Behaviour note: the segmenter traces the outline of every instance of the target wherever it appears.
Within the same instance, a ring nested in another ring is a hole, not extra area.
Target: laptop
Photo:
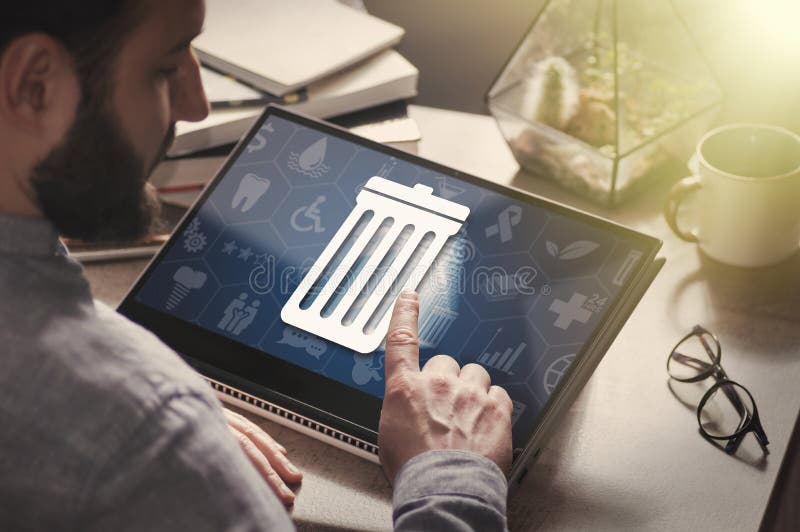
[[[377,463],[377,432],[384,386],[384,340],[394,300],[402,290],[416,289],[420,300],[420,363],[439,353],[450,354],[462,364],[480,363],[513,400],[513,480],[518,480],[585,383],[664,262],[656,256],[662,242],[625,227],[521,191],[484,180],[368,140],[320,121],[270,105],[246,134],[121,303],[119,312],[154,332],[204,375],[221,399]]]

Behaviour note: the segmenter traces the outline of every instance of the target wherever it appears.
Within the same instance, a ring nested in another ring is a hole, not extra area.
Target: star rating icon
[[[238,247],[236,244],[235,240],[233,241],[227,242],[224,244],[221,252],[225,254],[230,255],[238,249]]]
[[[258,266],[262,266],[267,264],[268,257],[267,253],[265,253],[256,256],[255,263]]]
[[[254,253],[251,249],[250,247],[242,249],[240,249],[238,254],[238,258],[247,262]]]

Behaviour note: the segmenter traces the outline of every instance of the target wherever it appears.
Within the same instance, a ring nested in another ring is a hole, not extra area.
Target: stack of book
[[[420,136],[417,126],[407,115],[404,105],[385,105],[391,102],[403,102],[417,94],[418,70],[393,48],[404,35],[404,29],[335,0],[207,0],[204,31],[192,44],[202,64],[201,76],[212,109],[209,116],[201,122],[177,122],[176,139],[165,159],[150,178],[165,200],[182,205],[192,202],[197,190],[216,172],[229,151],[269,103],[277,103],[299,112],[337,122],[369,138],[414,152]]]

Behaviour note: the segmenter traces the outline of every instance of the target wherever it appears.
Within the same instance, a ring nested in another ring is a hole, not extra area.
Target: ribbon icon
[[[522,209],[516,205],[511,205],[499,214],[497,224],[492,225],[485,229],[486,237],[491,237],[499,233],[501,242],[506,243],[512,239],[512,228],[521,222]]]

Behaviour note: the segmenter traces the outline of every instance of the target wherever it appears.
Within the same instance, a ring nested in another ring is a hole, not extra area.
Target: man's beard
[[[31,182],[39,207],[62,236],[90,241],[125,240],[139,238],[152,230],[160,211],[160,205],[152,188],[146,185],[146,178],[166,152],[174,138],[174,124],[166,133],[160,152],[148,168],[126,137],[114,116],[99,103],[92,104],[85,99],[79,106],[75,122],[62,143],[51,151],[33,170]]]

